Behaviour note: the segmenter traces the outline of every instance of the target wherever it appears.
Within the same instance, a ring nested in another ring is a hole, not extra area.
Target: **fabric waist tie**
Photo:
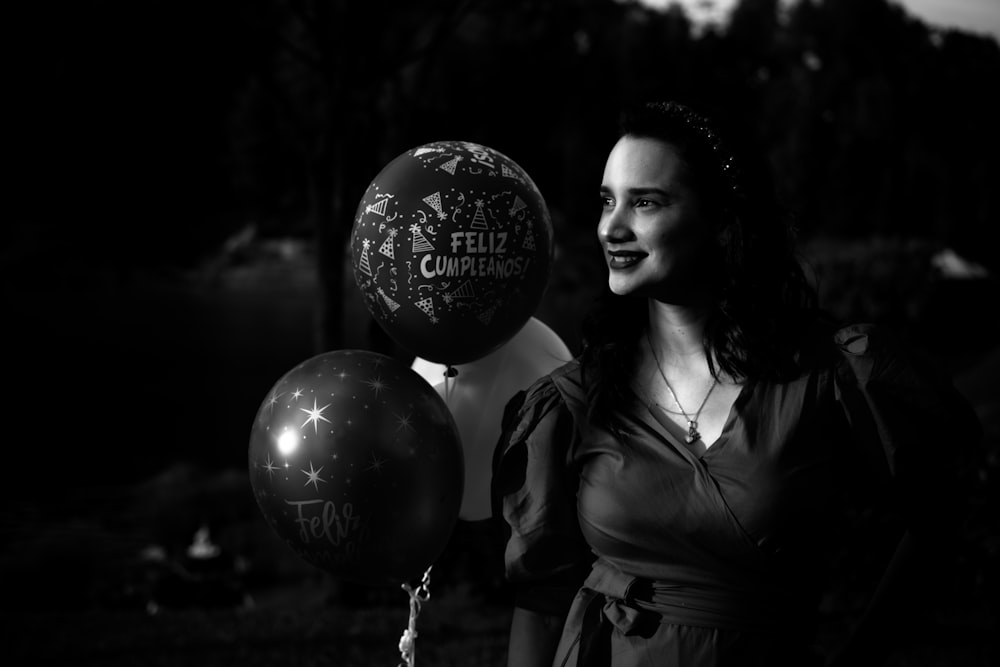
[[[707,590],[642,579],[627,574],[603,559],[598,559],[579,593],[572,612],[576,617],[567,620],[581,629],[577,666],[609,665],[612,627],[627,635],[642,632],[652,624],[670,624],[751,631],[773,631],[803,626],[804,618],[795,618],[795,605],[789,604],[780,609],[775,598],[763,594],[753,599],[723,589]]]

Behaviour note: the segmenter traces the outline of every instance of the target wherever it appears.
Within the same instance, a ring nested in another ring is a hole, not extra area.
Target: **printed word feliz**
[[[341,542],[361,529],[361,517],[354,514],[352,503],[344,503],[339,512],[333,501],[325,501],[321,499],[297,501],[284,500],[297,509],[295,522],[299,527],[299,539],[304,544],[308,544],[314,539],[325,540],[335,546],[340,546]],[[305,510],[307,506],[319,511],[307,516]]]
[[[451,253],[457,253],[464,249],[465,254],[505,254],[508,232],[484,232],[460,231],[451,233]]]

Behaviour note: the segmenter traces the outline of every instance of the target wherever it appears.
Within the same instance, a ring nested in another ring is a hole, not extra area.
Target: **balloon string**
[[[405,582],[400,586],[409,594],[409,605],[410,609],[408,625],[401,637],[399,643],[399,648],[403,661],[398,667],[415,667],[415,644],[417,636],[416,621],[421,609],[421,605],[430,598],[429,588],[431,567],[429,565],[424,574],[420,585],[414,588]]]
[[[456,377],[458,374],[458,370],[449,364],[444,371],[445,397],[446,404],[451,405],[451,395],[455,387],[448,381],[452,378]]]

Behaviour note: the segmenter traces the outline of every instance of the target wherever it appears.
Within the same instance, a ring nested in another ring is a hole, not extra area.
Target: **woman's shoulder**
[[[875,323],[863,322],[840,325],[834,332],[832,338],[835,345],[843,354],[864,355],[883,353],[893,350],[896,345],[895,336],[886,328]]]
[[[919,377],[936,383],[947,382],[949,378],[939,377],[941,371],[930,358],[911,345],[899,333],[884,325],[862,321],[846,323],[827,323],[812,330],[799,369],[789,382],[803,386],[842,386],[846,384],[864,386],[873,382],[910,384]]]
[[[920,424],[929,431],[931,422],[949,425],[941,431],[951,437],[962,434],[965,439],[977,439],[978,420],[968,400],[957,389],[949,372],[927,352],[909,342],[901,334],[884,326],[864,323],[844,326],[834,336],[840,355],[835,381],[839,396],[862,395],[869,408],[880,410],[882,422],[889,424],[895,414],[895,421],[902,424]]]
[[[800,371],[803,378],[817,372],[841,372],[845,366],[872,369],[882,363],[905,355],[905,347],[898,336],[884,326],[868,322],[836,323],[826,321],[810,327],[801,346]]]
[[[526,390],[525,403],[530,402],[555,398],[562,401],[571,400],[578,395],[582,396],[583,384],[581,364],[578,358],[574,358],[535,380]]]
[[[936,461],[941,464],[964,451],[982,437],[982,427],[970,402],[956,387],[949,372],[927,352],[910,342],[901,334],[887,327],[868,323],[859,323],[841,327],[832,336],[840,357],[833,378],[834,396],[843,409],[851,427],[863,442],[879,443],[892,472],[912,475],[917,458],[927,474],[931,474]]]
[[[513,397],[508,404],[504,420],[508,429],[513,431],[515,439],[521,432],[531,429],[547,417],[556,413],[569,412],[572,416],[586,403],[579,360],[573,359],[539,377]]]
[[[507,403],[502,422],[501,436],[494,453],[493,463],[494,475],[494,492],[520,486],[528,458],[535,461],[544,460],[554,463],[565,458],[565,447],[575,431],[578,401],[581,397],[578,388],[579,367],[576,361],[572,360],[535,380],[531,385],[515,394]],[[534,452],[529,458],[528,450]]]
[[[920,370],[931,373],[939,369],[933,368],[930,360],[921,356],[898,334],[890,328],[873,323],[863,322],[844,325],[835,331],[832,338],[836,353],[836,368],[841,376],[848,373],[862,382],[881,377],[890,377],[904,371]]]

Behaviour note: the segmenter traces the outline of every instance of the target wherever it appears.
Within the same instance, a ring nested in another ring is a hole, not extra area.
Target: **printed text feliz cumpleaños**
[[[531,257],[517,256],[509,256],[509,232],[488,232],[460,231],[451,233],[451,255],[437,255],[430,253],[423,256],[420,262],[420,271],[424,278],[429,279],[437,277],[481,277],[505,279],[525,273],[531,261]]]

